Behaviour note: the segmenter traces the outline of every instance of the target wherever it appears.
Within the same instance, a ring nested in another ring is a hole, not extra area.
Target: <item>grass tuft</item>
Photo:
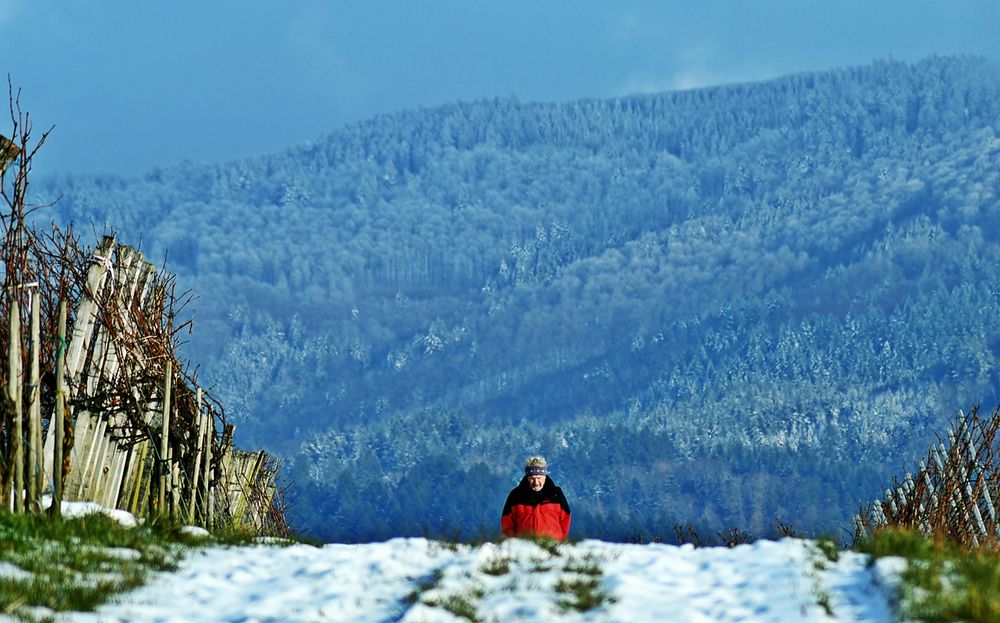
[[[560,578],[555,587],[555,591],[564,597],[558,601],[559,608],[564,611],[573,610],[579,612],[586,612],[614,601],[609,594],[604,591],[601,584],[603,573],[601,566],[602,557],[593,553],[589,553],[579,558],[569,558],[563,566],[563,571],[570,575]]]
[[[404,598],[404,602],[408,605],[412,605],[418,602],[421,596],[425,593],[437,587],[443,578],[443,571],[439,569],[435,569],[431,574],[420,579],[416,587]]]
[[[925,537],[913,531],[901,530],[881,530],[873,537],[862,541],[856,546],[858,550],[870,554],[874,559],[886,556],[898,556],[908,559],[907,569],[902,574],[901,602],[902,614],[909,619],[933,623],[960,621],[971,623],[994,623],[1000,620],[1000,563],[996,551],[990,548],[972,549],[951,545],[943,540]]]
[[[534,543],[553,557],[557,557],[561,555],[561,549],[560,551],[561,542],[550,538],[538,536],[531,537],[527,537],[527,539]]]
[[[171,533],[170,529],[154,522],[134,528],[126,528],[103,514],[94,514],[73,518],[54,519],[44,516],[0,512],[0,560],[23,571],[14,577],[0,577],[0,599],[6,613],[30,620],[28,609],[45,608],[55,611],[92,611],[113,594],[133,589],[141,585],[151,571],[174,570],[186,543],[186,536]]]
[[[512,559],[510,557],[497,555],[491,558],[479,570],[487,575],[498,576],[504,575],[510,572]]]
[[[463,594],[454,594],[442,598],[438,603],[428,605],[435,605],[457,616],[474,622],[478,621],[476,608],[472,600],[467,596]]]
[[[610,596],[602,589],[600,579],[591,575],[586,575],[567,578],[560,578],[555,587],[555,592],[566,596],[557,603],[563,611],[573,610],[580,612],[585,612],[599,607],[611,601]]]
[[[101,512],[77,517],[54,518],[39,514],[17,514],[0,511],[0,560],[11,572],[0,577],[0,612],[22,620],[35,620],[40,612],[91,612],[115,594],[135,589],[144,584],[151,573],[174,570],[184,554],[192,548],[212,544],[240,545],[255,542],[256,535],[232,528],[222,528],[208,537],[188,534],[177,520],[164,517],[150,517],[137,527],[125,527]]]
[[[817,592],[817,602],[823,609],[827,616],[833,617],[834,615],[830,595],[824,592]]]
[[[564,570],[571,573],[575,573],[583,575],[596,576],[601,576],[603,573],[600,564],[600,557],[594,553],[589,553],[581,558],[573,558],[568,561],[564,567]]]
[[[841,550],[840,546],[833,537],[827,536],[823,536],[818,538],[815,542],[817,548],[824,556],[828,562],[835,563],[839,561]]]
[[[453,593],[442,596],[425,597],[421,601],[428,606],[433,607],[440,608],[456,616],[474,622],[479,621],[476,604],[484,595],[483,591],[478,587],[474,587],[464,592]]]

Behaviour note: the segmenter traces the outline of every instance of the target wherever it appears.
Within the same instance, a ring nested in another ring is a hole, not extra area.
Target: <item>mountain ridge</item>
[[[197,356],[248,440],[286,451],[302,528],[337,540],[420,534],[426,516],[431,530],[444,530],[462,514],[418,479],[432,467],[471,487],[477,516],[459,521],[466,530],[492,526],[490,503],[505,492],[506,474],[526,452],[544,451],[566,468],[564,481],[586,505],[579,524],[603,537],[622,536],[631,524],[670,526],[671,518],[763,528],[787,509],[824,529],[818,506],[833,504],[841,521],[956,409],[1000,398],[1000,336],[988,320],[999,304],[997,183],[1000,85],[992,65],[982,59],[937,57],[915,64],[893,62],[685,92],[548,105],[497,99],[379,116],[282,153],[233,163],[158,170],[139,181],[65,178],[45,185],[43,195],[64,197],[55,208],[60,219],[114,223],[124,237],[144,237],[154,255],[168,252],[180,282],[198,291],[197,327],[208,346]],[[765,490],[769,469],[797,474],[809,490],[789,503]],[[859,475],[850,483],[830,484],[841,469]],[[340,514],[344,525],[331,526],[325,517]]]

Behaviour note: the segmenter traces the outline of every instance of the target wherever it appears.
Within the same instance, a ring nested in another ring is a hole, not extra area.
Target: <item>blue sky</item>
[[[707,1],[703,2],[554,0],[270,0],[0,0],[0,71],[22,89],[22,105],[31,112],[37,128],[56,126],[36,165],[35,172],[137,174],[184,160],[212,162],[271,152],[314,139],[351,122],[384,112],[499,96],[516,96],[523,101],[569,101],[758,80],[794,72],[861,64],[880,58],[914,61],[932,54],[976,54],[1000,61],[1000,1],[838,0]]]

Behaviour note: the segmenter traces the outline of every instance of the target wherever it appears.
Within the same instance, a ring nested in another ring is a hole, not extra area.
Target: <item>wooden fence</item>
[[[141,515],[170,514],[201,525],[212,526],[224,522],[247,526],[261,533],[288,533],[276,480],[278,463],[264,452],[243,452],[233,448],[234,427],[225,423],[223,408],[183,370],[175,354],[172,278],[159,272],[137,251],[107,235],[93,253],[75,306],[60,305],[59,322],[42,322],[36,283],[10,293],[8,328],[7,410],[6,445],[10,458],[2,481],[13,511],[42,509],[44,498],[91,501]],[[56,370],[40,370],[39,358],[44,338],[56,341]],[[27,297],[30,308],[27,339],[23,338],[21,301]],[[56,334],[43,337],[41,326],[58,326]],[[21,349],[28,342],[29,357]]]
[[[946,438],[932,445],[915,474],[906,473],[902,481],[894,480],[892,487],[885,490],[883,498],[864,508],[854,519],[856,538],[863,538],[884,527],[903,527],[918,530],[924,534],[946,537],[954,542],[975,547],[987,544],[996,544],[1000,538],[1000,521],[996,505],[1000,500],[1000,473],[997,469],[998,449],[997,433],[1000,429],[1000,406],[987,418],[981,418],[976,407],[967,414],[960,412],[948,430]]]

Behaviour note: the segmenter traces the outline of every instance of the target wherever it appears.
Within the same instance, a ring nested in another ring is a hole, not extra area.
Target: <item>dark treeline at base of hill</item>
[[[912,464],[957,409],[1000,401],[1000,81],[995,66],[976,58],[933,58],[915,65],[891,62],[743,85],[566,104],[525,104],[507,98],[380,116],[279,154],[223,164],[158,169],[139,179],[59,178],[35,188],[41,199],[63,196],[54,209],[57,219],[113,224],[123,238],[138,238],[196,293],[193,354],[238,425],[237,441],[283,454],[295,528],[323,539],[344,541],[461,531],[467,539],[495,529],[502,503],[528,453],[546,455],[574,510],[574,536],[670,538],[675,523],[767,533],[779,519],[805,532],[836,532],[903,467]]]

